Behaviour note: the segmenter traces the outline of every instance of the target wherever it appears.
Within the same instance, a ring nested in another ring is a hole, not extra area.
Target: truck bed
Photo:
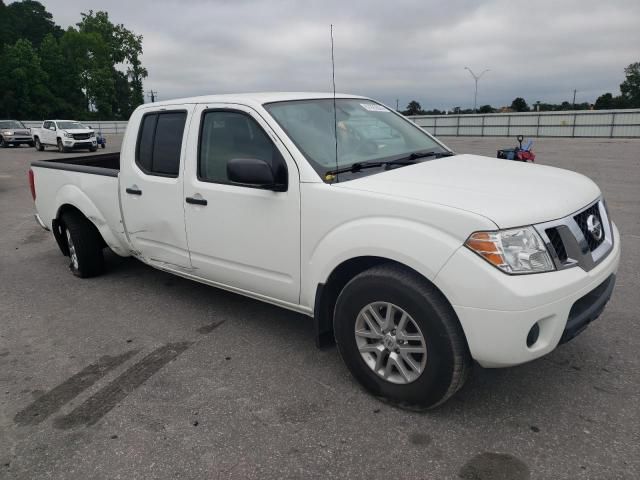
[[[98,175],[117,177],[120,169],[120,152],[110,152],[98,154],[74,157],[54,158],[46,160],[38,160],[32,162],[32,166],[44,168],[73,171]]]

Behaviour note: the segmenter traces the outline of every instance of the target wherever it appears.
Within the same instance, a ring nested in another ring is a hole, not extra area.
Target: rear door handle
[[[208,202],[207,201],[206,199],[200,198],[190,197],[186,197],[186,202],[190,204],[201,205],[206,206]]]
[[[125,189],[126,193],[134,195],[142,195],[142,191],[140,189],[133,187],[129,187]]]

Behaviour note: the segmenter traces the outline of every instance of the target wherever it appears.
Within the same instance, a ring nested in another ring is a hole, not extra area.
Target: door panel
[[[135,158],[123,158],[121,162],[120,187],[123,216],[129,238],[137,253],[150,263],[157,265],[186,271],[191,269],[185,229],[184,214],[183,170],[186,140],[192,105],[180,105],[167,110],[158,110],[146,109],[135,113],[130,120],[131,124],[141,124],[142,134],[134,133],[126,137],[122,152],[135,152]]]
[[[300,270],[300,205],[298,172],[293,160],[264,120],[247,107],[219,105],[198,106],[194,113],[193,124],[189,136],[185,180],[185,198],[206,200],[206,205],[190,202],[185,204],[185,217],[192,264],[195,274],[209,280],[286,302],[298,304],[299,298]],[[274,162],[273,168],[285,168],[288,175],[288,191],[280,192],[227,183],[226,162],[233,158],[259,158]],[[198,161],[199,149],[203,160],[199,176]],[[207,117],[213,110],[225,114]],[[204,141],[199,148],[199,135]],[[194,126],[205,119],[203,125]]]
[[[45,129],[42,129],[42,133],[44,137],[41,141],[42,143],[51,144],[56,144],[56,133],[58,133],[54,130],[51,130],[51,128],[56,128],[54,122],[49,122],[51,123],[48,123],[49,128]]]

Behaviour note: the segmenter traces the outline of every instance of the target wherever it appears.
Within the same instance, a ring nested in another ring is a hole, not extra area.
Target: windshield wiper
[[[382,161],[356,162],[348,166],[332,170],[326,172],[325,175],[334,175],[347,172],[356,173],[364,169],[384,167],[387,168],[397,165],[409,165],[417,163],[416,160],[427,157],[433,157],[438,158],[456,155],[452,152],[447,151],[443,152],[422,151],[420,152],[414,152],[406,156],[405,156],[391,160]]]

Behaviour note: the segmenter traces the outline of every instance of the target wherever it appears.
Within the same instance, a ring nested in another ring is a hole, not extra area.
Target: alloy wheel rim
[[[66,235],[69,251],[71,261],[73,268],[77,270],[79,266],[78,258],[77,255],[75,247],[72,240],[71,235],[68,229],[66,231]]]
[[[391,302],[372,302],[365,306],[359,313],[356,319],[354,332],[357,347],[362,358],[369,368],[384,380],[397,384],[406,384],[411,383],[418,379],[425,369],[427,358],[427,350],[425,338],[416,322],[406,311]]]

